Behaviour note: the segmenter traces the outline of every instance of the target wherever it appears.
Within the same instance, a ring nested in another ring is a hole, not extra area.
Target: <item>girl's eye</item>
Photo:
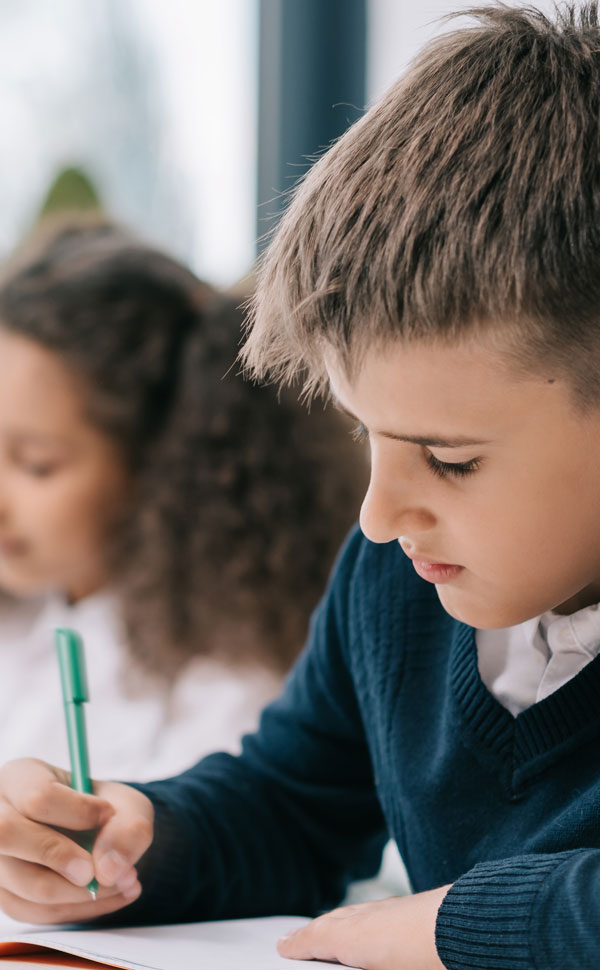
[[[426,457],[429,466],[435,474],[442,478],[449,476],[464,477],[469,475],[476,471],[481,462],[481,458],[474,458],[466,462],[458,463],[449,463],[441,461],[429,452]]]
[[[38,478],[42,478],[49,477],[55,471],[57,466],[53,463],[35,463],[29,462],[27,463],[23,462],[21,467],[26,474]]]
[[[359,442],[364,441],[368,436],[368,432],[364,425],[359,423],[351,432],[354,441]]]

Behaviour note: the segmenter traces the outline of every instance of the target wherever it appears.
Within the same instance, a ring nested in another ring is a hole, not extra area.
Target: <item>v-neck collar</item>
[[[452,661],[450,671],[454,695],[463,717],[479,741],[489,750],[501,758],[509,760],[514,771],[532,761],[562,754],[569,748],[600,732],[600,654],[591,660],[578,674],[549,696],[527,708],[515,717],[501,705],[484,684],[479,674],[474,628],[458,622],[452,646]]]

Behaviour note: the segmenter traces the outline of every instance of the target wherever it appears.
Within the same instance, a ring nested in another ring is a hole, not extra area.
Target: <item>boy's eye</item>
[[[466,462],[458,463],[450,463],[444,462],[436,458],[433,454],[427,453],[426,460],[429,466],[435,474],[442,478],[449,476],[464,477],[476,471],[481,462],[481,458],[474,458]]]
[[[354,441],[360,442],[365,440],[368,436],[368,432],[363,424],[359,423],[351,432]]]
[[[475,472],[481,464],[481,459],[477,457],[465,462],[451,463],[442,461],[429,452],[427,452],[426,457],[427,464],[434,473],[441,478],[445,478],[449,476],[460,477],[465,477]],[[359,443],[369,437],[369,432],[363,424],[359,423],[351,432],[353,439]]]

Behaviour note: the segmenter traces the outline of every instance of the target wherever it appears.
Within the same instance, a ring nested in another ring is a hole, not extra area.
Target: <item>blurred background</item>
[[[338,135],[393,81],[417,49],[441,27],[435,21],[447,11],[471,5],[461,0],[416,3],[405,0],[116,0],[0,0],[0,117],[2,121],[2,151],[0,155],[0,259],[16,245],[43,211],[67,205],[99,205],[188,263],[201,277],[228,286],[247,273],[285,201],[282,197],[319,151]]]

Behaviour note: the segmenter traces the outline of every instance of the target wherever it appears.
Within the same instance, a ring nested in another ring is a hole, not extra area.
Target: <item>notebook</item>
[[[6,933],[7,927],[0,927],[0,970],[25,970],[31,968],[70,967],[79,970],[105,970],[108,966],[126,970],[242,970],[293,970],[303,965],[311,968],[331,968],[331,964],[318,961],[291,961],[278,955],[275,942],[282,935],[305,924],[308,920],[297,917],[269,917],[264,918],[157,926],[110,929],[60,929],[41,927],[22,933]]]

